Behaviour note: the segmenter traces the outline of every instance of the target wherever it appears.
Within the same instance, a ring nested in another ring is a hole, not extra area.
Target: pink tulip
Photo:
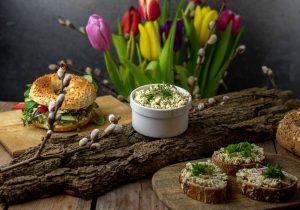
[[[99,16],[95,14],[94,14],[89,17],[89,18],[88,22],[86,26],[86,32],[90,42],[93,47],[97,50],[101,52],[103,52],[110,48],[110,47],[112,43],[112,34],[110,29],[107,23]]]
[[[157,20],[160,15],[160,6],[158,0],[139,0],[139,10],[142,18],[147,21],[152,21]]]
[[[235,35],[240,27],[241,19],[241,17],[239,15],[235,14],[230,10],[224,10],[220,15],[217,23],[217,27],[219,31],[224,31],[232,20],[232,27],[231,34],[234,35]]]

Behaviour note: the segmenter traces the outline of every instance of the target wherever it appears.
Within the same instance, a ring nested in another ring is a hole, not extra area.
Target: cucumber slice
[[[77,122],[75,121],[77,121],[76,118],[70,115],[62,115],[61,117],[61,121]]]

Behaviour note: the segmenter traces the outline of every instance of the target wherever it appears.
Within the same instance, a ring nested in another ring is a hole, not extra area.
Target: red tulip
[[[235,35],[240,27],[241,19],[239,15],[235,14],[230,10],[224,10],[220,15],[218,20],[217,27],[219,31],[224,31],[232,20],[232,27],[231,34],[234,35]]]
[[[111,46],[112,42],[112,34],[110,29],[107,23],[99,16],[95,14],[93,15],[91,15],[86,26],[86,32],[90,42],[93,47],[97,50],[103,52],[107,50]]]
[[[142,18],[147,21],[152,21],[157,20],[160,15],[160,6],[158,0],[139,0],[139,10]]]
[[[132,33],[134,36],[138,34],[138,25],[140,22],[141,21],[139,12],[138,11],[138,10],[133,7],[130,7],[124,14],[122,18],[121,25],[122,30],[124,35],[127,36],[128,36]]]
[[[202,0],[190,0],[194,3],[197,4],[201,4],[202,2]]]

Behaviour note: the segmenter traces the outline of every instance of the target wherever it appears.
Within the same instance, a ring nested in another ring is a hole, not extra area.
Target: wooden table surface
[[[59,195],[47,198],[40,199],[21,204],[8,206],[4,204],[0,204],[0,209],[16,210],[20,209],[25,210],[40,210],[38,209],[47,210],[61,210],[65,209],[70,210],[95,210],[141,210],[167,210],[168,208],[159,200],[154,192],[153,193],[151,182],[151,177],[121,186],[110,192],[91,200],[87,200],[67,195]],[[8,163],[12,158],[0,144],[0,165]],[[272,142],[268,140],[268,142],[257,143],[264,148],[266,152],[274,153],[275,151]],[[9,111],[16,102],[0,102],[0,111]],[[300,159],[282,148],[277,144],[277,149],[278,153],[288,156],[292,158]]]

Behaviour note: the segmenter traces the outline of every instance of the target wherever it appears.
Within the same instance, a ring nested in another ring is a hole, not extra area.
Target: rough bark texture
[[[135,132],[130,125],[126,126],[122,134],[114,134],[100,141],[101,149],[96,151],[89,150],[65,156],[60,156],[38,160],[8,171],[0,173],[0,201],[12,204],[60,193],[64,193],[89,199],[104,193],[123,183],[141,178],[154,172],[163,167],[177,162],[200,158],[227,144],[243,141],[263,141],[274,138],[278,122],[287,111],[300,106],[300,102],[292,97],[292,93],[288,91],[269,90],[260,88],[254,88],[228,94],[229,99],[224,101],[222,96],[215,97],[216,103],[209,105],[206,99],[202,100],[207,106],[201,111],[195,109],[200,101],[194,101],[194,108],[190,114],[189,129],[183,134],[175,138],[163,139],[156,139],[145,137]],[[42,155],[52,154],[78,147],[78,142],[81,137],[75,135],[67,138],[53,137],[45,146]],[[37,148],[32,148],[18,158],[13,160],[11,164],[25,160],[33,156]]]

